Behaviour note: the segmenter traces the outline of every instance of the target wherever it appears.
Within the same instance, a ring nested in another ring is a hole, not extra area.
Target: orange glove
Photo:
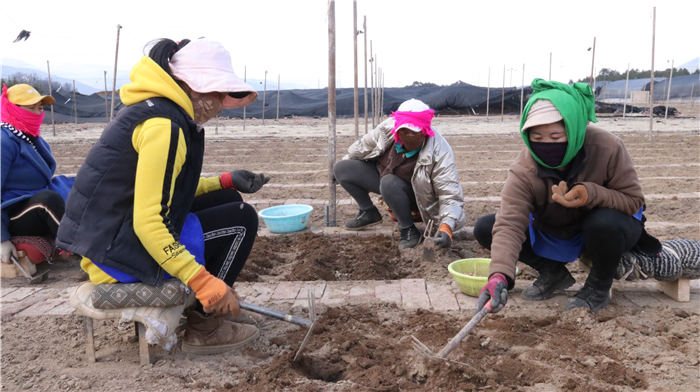
[[[207,313],[230,313],[234,316],[238,316],[240,309],[238,302],[241,298],[233,289],[220,279],[213,276],[203,267],[190,279],[189,284],[196,293],[196,298],[203,304],[203,310]]]
[[[553,195],[552,196],[552,200],[568,208],[577,208],[585,205],[588,199],[588,192],[585,186],[579,184],[574,186],[571,190],[567,192],[568,188],[565,182],[561,181],[558,185],[553,185],[552,188]]]

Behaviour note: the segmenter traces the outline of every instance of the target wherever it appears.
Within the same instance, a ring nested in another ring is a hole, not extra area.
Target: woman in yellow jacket
[[[260,189],[270,178],[241,169],[210,178],[200,178],[204,151],[204,123],[226,108],[243,107],[257,98],[257,92],[237,77],[232,68],[230,55],[221,44],[205,38],[192,41],[159,40],[133,68],[130,75],[131,83],[121,87],[120,98],[125,105],[92,148],[80,170],[68,198],[57,241],[58,246],[83,256],[81,265],[95,284],[141,282],[159,286],[166,277],[176,277],[193,289],[199,302],[198,308],[188,313],[188,322],[182,350],[195,353],[217,353],[239,347],[254,340],[259,333],[255,325],[263,318],[240,310],[237,295],[232,287],[250,252],[257,232],[258,220],[255,210],[243,202],[239,192],[251,193]],[[203,251],[196,251],[197,240],[184,245],[187,234],[203,237]]]

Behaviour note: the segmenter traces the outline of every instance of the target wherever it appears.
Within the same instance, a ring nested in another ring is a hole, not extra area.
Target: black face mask
[[[532,153],[539,158],[542,162],[551,167],[557,167],[562,163],[568,146],[568,142],[560,142],[550,143],[530,141],[530,148]]]

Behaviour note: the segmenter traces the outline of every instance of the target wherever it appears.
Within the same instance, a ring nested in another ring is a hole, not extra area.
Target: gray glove
[[[263,185],[269,182],[270,178],[261,173],[257,174],[246,170],[234,170],[229,173],[231,184],[239,191],[245,193],[254,193],[261,189]],[[221,180],[222,186],[227,187],[224,185],[228,182],[225,178],[226,174],[223,174]]]

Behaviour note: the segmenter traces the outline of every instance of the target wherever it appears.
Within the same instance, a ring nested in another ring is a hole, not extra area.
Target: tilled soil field
[[[528,306],[509,305],[502,312],[488,316],[445,362],[422,358],[411,346],[412,334],[436,352],[468,322],[472,312],[411,311],[370,299],[364,305],[319,306],[320,320],[300,362],[291,361],[306,331],[286,323],[268,320],[257,342],[241,350],[213,356],[189,356],[176,347],[169,352],[157,349],[158,362],[144,367],[138,366],[138,351],[131,324],[96,322],[97,364],[85,364],[81,317],[76,315],[2,319],[2,390],[197,391],[385,391],[420,390],[471,391],[695,391],[700,388],[698,327],[700,303],[695,311],[660,307],[634,309],[611,304],[596,315],[582,310],[564,311],[560,303],[548,301]],[[425,262],[417,250],[398,252],[396,236],[325,236],[306,230],[298,234],[260,236],[239,280],[247,282],[388,280],[419,278],[434,282],[450,282],[447,263],[462,258],[490,256],[467,234],[456,235],[452,249],[438,251],[436,262]],[[214,175],[237,168],[269,173],[273,180],[257,193],[243,197],[259,209],[293,200],[314,205],[309,226],[324,226],[323,200],[328,200],[328,141],[323,136],[323,120],[281,120],[273,134],[255,135],[255,122],[245,134],[209,135],[203,172]],[[615,119],[606,119],[600,125],[619,134],[633,158],[647,199],[647,230],[662,240],[678,238],[700,239],[700,132],[697,119],[673,119],[686,130],[667,129],[654,135],[653,143],[642,128],[620,130]],[[516,118],[490,125],[467,118],[440,118],[440,128],[455,152],[466,201],[467,226],[473,226],[479,217],[498,211],[500,191],[509,165],[524,145],[517,132]],[[58,174],[75,174],[95,139],[73,132],[74,138],[48,138],[58,162]],[[52,278],[45,284],[60,287],[75,286],[81,275],[76,265],[54,264]],[[358,212],[347,193],[337,187],[337,221],[340,225]],[[352,143],[350,120],[342,120],[337,142],[338,160]],[[586,276],[572,262],[571,270],[580,283]],[[17,279],[3,279],[3,287],[25,285]],[[519,280],[533,280],[536,274],[524,268]],[[481,130],[490,126],[494,132],[469,134],[471,125]],[[304,307],[280,309],[306,317]],[[383,227],[394,227],[385,211]],[[228,130],[239,128],[240,122],[230,122]],[[310,128],[319,132],[299,137]],[[510,295],[519,300],[518,289]]]

